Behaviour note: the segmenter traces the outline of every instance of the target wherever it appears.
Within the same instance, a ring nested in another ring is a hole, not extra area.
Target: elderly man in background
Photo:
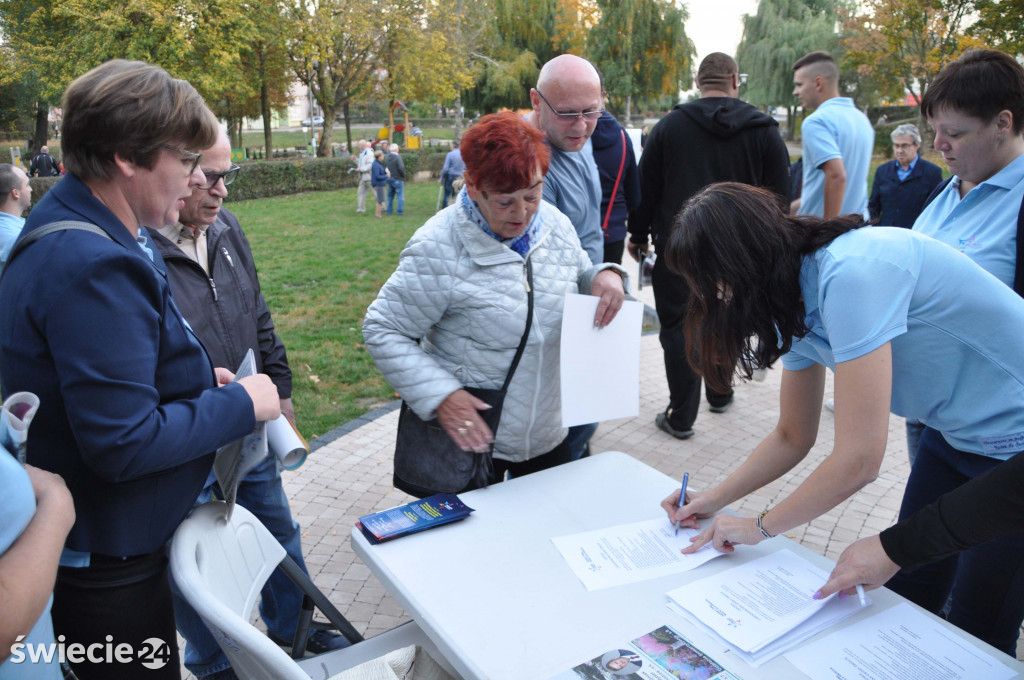
[[[2,201],[0,205],[0,272],[6,262],[12,247],[23,227],[25,221],[22,215],[30,207],[32,190],[27,174],[20,168],[11,164],[0,164],[0,197]]]
[[[922,140],[918,128],[912,124],[903,124],[894,129],[891,135],[895,159],[887,162],[877,168],[868,205],[871,221],[877,225],[911,228],[932,191],[942,180],[942,169],[917,154]]]
[[[370,143],[365,139],[358,140],[358,146],[360,150],[357,160],[357,170],[359,174],[359,182],[357,192],[357,208],[356,212],[361,214],[366,212],[366,200],[367,194],[372,192],[371,179],[371,168],[374,160],[373,151],[370,147]]]
[[[388,172],[388,193],[386,214],[391,216],[397,196],[397,216],[404,216],[404,183],[406,179],[406,169],[403,161],[399,153],[400,148],[398,144],[392,143],[389,148],[389,152],[385,158],[385,165]]]
[[[294,408],[291,401],[292,377],[283,343],[276,334],[270,312],[261,293],[251,249],[236,217],[221,206],[240,167],[231,163],[230,142],[222,133],[213,147],[202,151],[201,168],[206,181],[186,199],[177,223],[150,231],[152,243],[163,257],[176,304],[205,347],[215,365],[237,368],[251,347],[259,372],[268,374],[277,387],[282,412],[294,424]],[[238,491],[237,502],[254,513],[278,540],[298,566],[306,572],[302,554],[300,528],[291,515],[276,456],[269,455],[244,477]],[[236,680],[236,676],[223,652],[194,610],[175,592],[174,606],[178,630],[186,640],[185,665],[195,676],[209,680]],[[296,629],[303,594],[282,571],[275,571],[263,589],[260,610],[270,636],[276,643],[289,646]],[[307,650],[319,654],[348,645],[344,637],[325,630],[315,630],[308,639]],[[214,491],[222,495],[212,472],[196,504],[209,502]]]

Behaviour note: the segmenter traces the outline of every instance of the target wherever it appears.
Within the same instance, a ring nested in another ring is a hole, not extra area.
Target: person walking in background
[[[371,192],[372,188],[371,177],[371,169],[373,161],[373,151],[370,147],[369,142],[365,139],[360,139],[358,143],[360,151],[357,158],[357,170],[359,177],[359,181],[357,191],[357,213],[362,214],[366,213],[366,200],[367,194]]]
[[[406,171],[404,163],[399,153],[400,148],[398,144],[392,143],[385,161],[388,172],[388,193],[386,214],[391,215],[395,207],[397,197],[397,215],[404,216],[404,184],[406,177]]]
[[[592,136],[593,153],[600,177],[602,193],[601,206],[602,230],[604,241],[604,254],[603,261],[621,264],[626,234],[626,223],[629,212],[640,204],[640,191],[636,161],[631,141],[623,128],[610,112],[605,111],[598,121]]]
[[[839,215],[855,213],[867,219],[867,181],[874,141],[874,130],[866,116],[856,108],[852,99],[839,96],[839,72],[836,63],[827,52],[817,51],[805,55],[794,64],[794,94],[806,110],[813,109],[813,113],[806,117],[801,128],[803,151],[803,177],[801,198],[792,204],[791,213],[814,215],[827,219]]]
[[[40,148],[40,152],[31,160],[29,175],[33,177],[43,177],[56,176],[60,174],[59,166],[57,162],[49,153],[48,146],[45,145]]]
[[[378,149],[373,152],[373,162],[371,166],[371,185],[374,191],[376,203],[375,218],[382,218],[382,212],[384,208],[385,200],[385,195],[388,179],[388,172],[384,163],[384,153]]]
[[[22,230],[25,220],[22,216],[31,204],[32,189],[28,176],[22,169],[10,164],[0,164],[0,271],[2,271],[12,247]]]
[[[650,238],[659,254],[654,266],[653,281],[656,308],[661,326],[659,333],[669,390],[669,404],[654,420],[659,429],[679,439],[691,438],[701,401],[701,378],[690,366],[683,324],[690,302],[690,289],[683,278],[669,270],[662,252],[671,231],[674,218],[685,201],[710,183],[730,180],[768,188],[783,199],[788,195],[789,179],[788,154],[774,118],[738,99],[739,83],[738,66],[733,58],[723,53],[711,53],[701,63],[696,77],[701,99],[677,106],[652,129],[639,165],[641,203],[629,217],[629,253],[635,260],[648,250]],[[708,385],[705,390],[712,413],[727,410],[734,399],[731,387],[721,391]]]
[[[879,166],[876,171],[868,205],[871,222],[878,225],[911,228],[924,206],[927,198],[942,179],[942,171],[938,166],[921,157],[918,152],[922,140],[918,128],[912,124],[903,124],[894,129],[891,136],[895,158]]]
[[[442,209],[449,204],[449,200],[454,198],[456,192],[453,186],[454,181],[462,177],[465,167],[459,146],[460,140],[455,140],[455,147],[447,154],[442,168],[440,180],[443,186],[443,196],[441,204]]]

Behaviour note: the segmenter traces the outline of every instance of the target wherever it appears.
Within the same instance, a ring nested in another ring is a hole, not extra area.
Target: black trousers
[[[546,453],[526,461],[516,463],[494,458],[493,462],[494,472],[490,483],[498,483],[504,480],[507,472],[509,478],[514,478],[567,463],[573,460],[568,438],[566,438],[558,446]]]
[[[58,571],[52,613],[55,636],[64,636],[65,651],[70,654],[74,644],[82,645],[85,651],[69,658],[70,665],[80,680],[180,680],[180,666],[172,602],[167,573],[168,564],[165,549],[146,555],[124,558],[92,554],[90,567],[78,568],[61,567]]]
[[[683,328],[690,293],[684,279],[670,271],[665,263],[665,255],[659,254],[652,273],[652,283],[654,290],[655,304],[661,326],[659,337],[663,349],[666,374],[670,396],[669,406],[669,425],[678,430],[690,429],[695,421],[700,404],[702,378],[690,366],[687,359],[687,351]],[[733,389],[722,394],[707,388],[706,393],[707,400],[713,406],[723,406],[729,403],[733,395]]]

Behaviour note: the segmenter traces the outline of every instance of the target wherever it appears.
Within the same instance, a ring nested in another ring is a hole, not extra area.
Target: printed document
[[[915,680],[922,678],[949,680],[1005,680],[1016,676],[1016,672],[1001,663],[993,656],[951,631],[938,620],[922,613],[907,602],[902,603],[786,654],[787,659],[810,677],[831,680],[854,678],[861,680]]]
[[[593,326],[599,298],[589,295],[568,294],[565,299],[562,322],[560,364],[562,424],[566,427],[626,417],[636,417],[639,413],[639,357],[643,312],[643,304],[636,301],[625,301],[611,324],[599,330]]]
[[[828,578],[828,573],[789,550],[783,549],[668,592],[670,608],[706,628],[730,645],[746,662],[758,666],[858,611],[861,607],[857,598],[813,600],[811,596]]]
[[[664,517],[560,537],[553,537],[552,541],[572,570],[589,591],[641,581],[690,570],[722,554],[708,544],[694,554],[682,554],[680,549],[690,546],[690,537],[698,535],[699,531],[682,527],[676,537],[674,526]]]

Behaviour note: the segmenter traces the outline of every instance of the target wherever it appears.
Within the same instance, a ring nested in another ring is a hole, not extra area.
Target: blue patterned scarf
[[[505,245],[525,259],[528,252],[540,233],[542,226],[542,220],[540,211],[536,212],[522,234],[511,239],[506,239],[494,233],[490,228],[486,220],[480,212],[477,203],[470,198],[464,187],[460,192],[459,199],[471,220],[475,223],[489,236]]]

